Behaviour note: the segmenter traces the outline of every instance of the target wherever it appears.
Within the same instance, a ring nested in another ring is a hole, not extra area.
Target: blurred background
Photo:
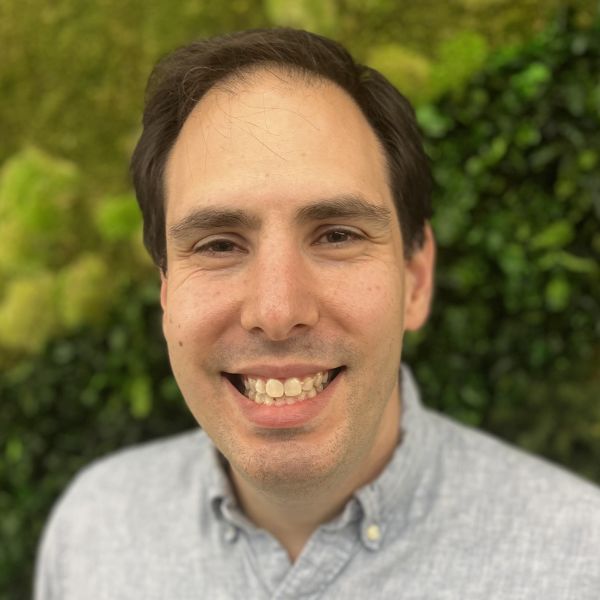
[[[50,507],[75,472],[96,457],[126,445],[196,427],[170,375],[160,324],[158,277],[142,247],[140,218],[128,176],[128,159],[139,133],[145,83],[153,63],[167,52],[198,37],[250,27],[292,25],[322,33],[345,43],[359,60],[378,68],[414,102],[426,140],[436,179],[434,228],[439,246],[435,307],[427,328],[408,337],[405,358],[414,368],[427,404],[600,482],[600,274],[600,3],[596,0],[295,0],[232,0],[228,2],[151,0],[2,0],[0,11],[0,467],[0,598],[28,598],[37,538]]]

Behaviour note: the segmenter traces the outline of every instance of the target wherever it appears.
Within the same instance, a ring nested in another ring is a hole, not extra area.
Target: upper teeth
[[[310,375],[301,379],[294,377],[283,380],[272,378],[256,378],[243,376],[243,381],[245,388],[246,395],[250,398],[261,404],[273,404],[277,405],[288,404],[307,398],[311,398],[324,389],[329,379],[329,372],[325,371]]]

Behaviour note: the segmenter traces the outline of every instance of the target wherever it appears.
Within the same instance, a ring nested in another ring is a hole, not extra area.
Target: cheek
[[[219,335],[230,321],[230,316],[233,309],[231,296],[227,294],[227,286],[223,284],[219,285],[208,285],[190,280],[175,289],[169,294],[163,321],[166,339],[171,349],[184,348],[189,344],[200,345]]]
[[[347,328],[363,334],[367,337],[372,337],[376,333],[387,336],[401,330],[403,319],[403,291],[400,275],[398,268],[388,268],[386,264],[376,265],[370,264],[350,277],[345,274],[341,274],[330,288],[333,292],[328,299],[329,305],[334,307],[332,312],[343,324]]]

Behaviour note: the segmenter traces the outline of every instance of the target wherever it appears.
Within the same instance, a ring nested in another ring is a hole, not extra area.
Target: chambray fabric
[[[357,491],[339,516],[315,531],[295,564],[291,565],[284,550],[269,534],[254,527],[239,511],[214,447],[203,432],[197,431],[126,450],[94,463],[75,479],[53,510],[40,545],[35,582],[35,600],[98,600],[297,599],[510,600],[600,600],[600,490],[561,470],[423,408],[410,372],[403,366],[401,441],[385,471],[371,484]]]

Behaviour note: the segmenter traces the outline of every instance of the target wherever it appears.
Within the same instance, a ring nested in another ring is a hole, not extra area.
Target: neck
[[[267,531],[280,542],[287,552],[291,563],[296,560],[309,538],[319,525],[332,519],[340,512],[352,493],[334,493],[330,490],[320,489],[310,493],[290,494],[286,493],[279,495],[264,492],[245,482],[240,482],[239,477],[232,477],[240,504],[247,517],[258,527]]]
[[[386,411],[382,421],[383,425],[362,465],[355,465],[348,473],[338,474],[327,481],[315,482],[311,485],[304,485],[300,488],[278,489],[267,489],[244,477],[231,468],[230,477],[241,507],[245,514],[256,526],[269,532],[280,542],[287,552],[291,562],[295,562],[306,543],[312,534],[320,525],[329,521],[342,512],[345,505],[355,491],[377,478],[390,460],[398,441],[399,404],[397,401],[391,404],[391,411]]]

